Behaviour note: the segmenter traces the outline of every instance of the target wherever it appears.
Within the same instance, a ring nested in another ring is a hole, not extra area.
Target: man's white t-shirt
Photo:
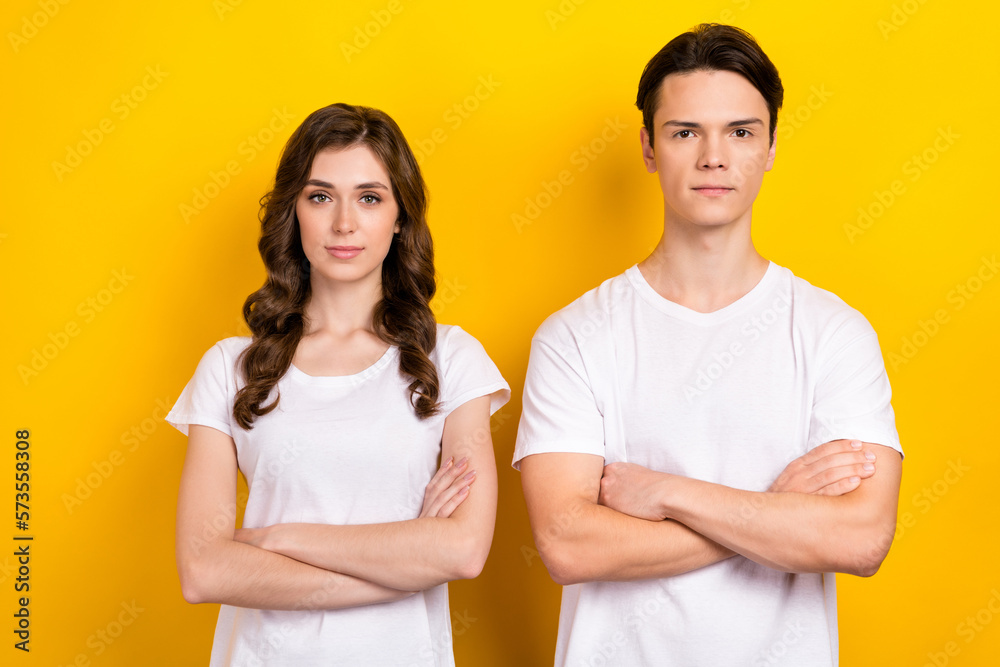
[[[547,319],[533,336],[514,460],[515,468],[525,456],[553,452],[589,453],[604,457],[605,463],[631,462],[656,470],[753,491],[765,491],[789,462],[822,443],[850,437],[901,450],[890,403],[890,389],[875,331],[863,316],[834,295],[794,276],[789,270],[771,263],[761,281],[738,301],[712,313],[699,313],[663,298],[645,280],[637,265],[609,280]],[[591,582],[564,587],[555,664],[576,667],[599,665],[715,666],[746,665],[830,666],[839,663],[834,574],[789,574],[737,556],[676,577],[627,582]]]
[[[239,465],[250,490],[242,526],[259,527],[281,523],[365,524],[391,522],[418,518],[426,485],[438,468],[445,417],[457,407],[473,398],[490,395],[492,414],[510,398],[509,387],[478,341],[457,326],[438,325],[436,347],[429,357],[438,371],[441,408],[437,415],[420,421],[410,403],[409,378],[399,373],[399,349],[393,345],[373,366],[351,376],[320,377],[308,375],[292,365],[273,390],[267,404],[280,392],[278,408],[255,420],[253,430],[244,430],[235,422],[232,412],[236,391],[243,385],[234,362],[251,340],[248,336],[224,339],[208,350],[166,420],[187,435],[189,423],[207,425],[234,437]],[[447,583],[398,601],[332,611],[277,611],[221,606],[210,665],[354,666],[362,665],[450,667],[454,665]]]

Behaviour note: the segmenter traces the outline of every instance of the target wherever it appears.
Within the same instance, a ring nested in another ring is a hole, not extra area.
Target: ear
[[[651,146],[649,134],[646,128],[642,127],[640,130],[640,136],[642,155],[645,166],[648,173],[655,173],[657,170],[653,147]]]
[[[776,151],[777,137],[777,132],[775,129],[769,149],[765,166],[765,171],[770,171],[772,168],[774,163]]]
[[[394,232],[393,230],[394,235],[397,235],[401,233],[401,226],[398,220],[397,220],[394,226]]]

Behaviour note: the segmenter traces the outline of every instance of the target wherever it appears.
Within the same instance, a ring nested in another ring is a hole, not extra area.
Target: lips
[[[332,246],[330,247],[326,247],[327,252],[338,259],[350,259],[356,256],[362,252],[363,248],[354,246]]]
[[[732,191],[734,189],[723,185],[722,185],[710,184],[709,185],[697,186],[692,189],[701,194],[708,196],[715,197],[722,196]]]

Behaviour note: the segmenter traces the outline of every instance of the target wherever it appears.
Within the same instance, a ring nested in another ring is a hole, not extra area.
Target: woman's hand
[[[456,464],[451,457],[445,462],[430,481],[425,490],[423,505],[419,517],[429,517],[448,518],[455,510],[468,496],[472,484],[475,480],[476,471],[465,473],[465,469],[468,465],[468,459],[463,457]]]

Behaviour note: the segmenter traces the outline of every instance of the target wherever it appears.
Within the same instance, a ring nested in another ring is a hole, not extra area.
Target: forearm
[[[278,524],[262,530],[257,544],[262,548],[316,567],[358,577],[390,588],[406,590],[423,590],[452,580],[477,576],[485,561],[492,538],[492,527],[488,536],[477,536],[455,518],[425,517],[405,521],[377,524],[349,525],[299,524]]]
[[[675,521],[651,521],[627,515],[610,508],[581,500],[569,505],[566,509],[535,529],[535,542],[550,574],[556,582],[565,585],[589,581],[622,581],[675,576],[719,562],[733,556],[734,552]]]
[[[221,538],[195,549],[178,549],[178,563],[183,593],[186,600],[192,603],[219,603],[248,608],[279,610],[324,610],[369,605],[403,598],[411,593],[385,587],[366,580],[322,569],[251,545]]]
[[[826,496],[794,493],[751,492],[673,475],[666,483],[667,491],[660,496],[665,514],[712,540],[763,565],[787,572],[842,572],[866,576],[873,574],[887,552],[895,521],[895,512],[889,516],[867,503],[855,492],[842,496]]]

